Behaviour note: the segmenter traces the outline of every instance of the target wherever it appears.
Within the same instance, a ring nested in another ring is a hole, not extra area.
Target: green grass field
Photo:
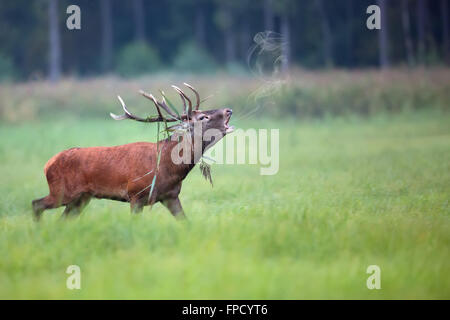
[[[280,170],[276,176],[261,176],[257,165],[213,165],[214,188],[203,180],[197,167],[188,175],[180,196],[190,222],[179,223],[159,204],[139,215],[132,215],[127,204],[104,200],[93,200],[78,220],[59,221],[63,208],[47,211],[39,225],[31,220],[30,200],[47,195],[47,185],[43,173],[43,165],[55,153],[73,146],[113,145],[154,139],[154,128],[132,122],[60,120],[0,125],[0,195],[0,298],[80,299],[84,298],[217,299],[279,299],[352,298],[375,299],[450,298],[450,221],[449,217],[450,173],[450,119],[449,113],[425,112],[393,116],[378,116],[367,119],[336,119],[293,122],[234,122],[240,127],[280,128]],[[81,267],[81,290],[67,290],[65,268],[74,264]],[[377,264],[381,269],[381,290],[369,290],[366,286],[366,267]]]

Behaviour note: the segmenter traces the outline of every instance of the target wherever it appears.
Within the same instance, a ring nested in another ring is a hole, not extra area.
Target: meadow
[[[36,117],[37,108],[26,118],[29,107],[20,109],[26,120],[5,117],[13,111],[4,109],[0,130],[0,298],[85,299],[349,299],[450,299],[450,278],[448,274],[450,262],[450,113],[442,107],[406,109],[395,113],[381,112],[369,116],[365,115],[302,118],[290,117],[237,117],[230,122],[238,128],[280,128],[280,168],[276,175],[260,176],[258,165],[212,165],[213,188],[204,179],[196,167],[185,180],[180,197],[189,221],[181,223],[175,220],[165,208],[158,204],[139,215],[131,214],[127,204],[105,200],[93,200],[78,219],[66,221],[58,219],[64,208],[47,211],[39,225],[31,220],[31,200],[46,195],[48,191],[43,171],[44,164],[52,155],[66,148],[77,146],[113,145],[137,141],[155,141],[155,127],[129,121],[115,122],[106,117],[48,116]],[[27,87],[2,87],[9,92],[10,99],[46,104],[33,96],[44,93],[30,86],[31,98],[20,95]],[[78,265],[81,269],[81,290],[67,290],[66,284],[68,265]],[[378,265],[381,270],[381,290],[369,290],[366,286],[368,265]],[[118,105],[111,104],[108,111],[118,112]],[[94,102],[82,108],[96,109]]]

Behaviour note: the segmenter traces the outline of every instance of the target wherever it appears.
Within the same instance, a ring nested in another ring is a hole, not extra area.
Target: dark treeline
[[[142,0],[5,0],[0,2],[0,77],[21,80],[49,78],[56,81],[61,75],[88,76],[111,73],[117,73],[125,76],[170,69],[182,71],[203,72],[224,68],[231,70],[245,70],[246,59],[256,33],[264,31],[273,31],[276,36],[287,41],[282,45],[284,69],[294,64],[306,68],[345,68],[405,65],[411,66],[449,63],[449,0],[347,0],[343,1],[321,0],[296,1],[292,0],[178,0],[164,1]],[[367,7],[374,4],[381,8],[382,30],[370,30],[366,27]],[[69,30],[66,26],[66,20],[70,15],[65,11],[70,4],[78,5],[81,10],[81,30]]]

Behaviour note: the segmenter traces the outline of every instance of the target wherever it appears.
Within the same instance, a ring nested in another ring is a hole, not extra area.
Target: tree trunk
[[[448,0],[441,0],[441,16],[442,20],[443,52],[444,59],[449,65],[450,63],[450,54],[449,33],[450,28],[449,23],[449,15]]]
[[[58,18],[58,0],[49,0],[48,5],[49,32],[49,80],[54,83],[60,79],[61,73],[61,48],[59,27]]]
[[[224,23],[222,27],[224,32],[225,48],[225,56],[226,64],[232,63],[236,61],[236,41],[233,23],[233,17],[231,11],[231,9],[226,5],[222,7],[224,18]]]
[[[112,19],[111,6],[111,0],[101,0],[100,4],[101,16],[101,20],[102,38],[101,42],[102,62],[101,61],[103,71],[109,71],[111,67],[112,63],[113,39]]]
[[[316,5],[319,12],[321,22],[321,26],[323,37],[323,49],[325,64],[328,67],[333,67],[334,64],[332,50],[332,36],[329,22],[322,0],[316,0]]]
[[[196,42],[199,47],[204,48],[206,47],[206,42],[205,21],[205,15],[204,10],[202,5],[198,5],[196,8],[195,29],[195,36]]]
[[[145,41],[145,18],[144,11],[143,0],[133,0],[133,8],[135,24],[135,39],[138,41]]]
[[[348,67],[352,67],[354,63],[353,48],[353,1],[351,0],[347,0],[346,3],[346,21],[347,19],[346,26],[346,37],[347,65]]]
[[[387,16],[388,12],[387,11],[386,0],[377,0],[377,3],[380,8],[381,16],[381,28],[378,32],[379,48],[379,64],[381,68],[386,68],[390,66],[388,51],[389,50],[388,45],[388,31]]]
[[[248,20],[244,19],[242,22],[241,26],[240,39],[240,50],[243,60],[246,61],[247,59],[248,49],[249,51],[251,41],[250,26]]]
[[[236,53],[235,36],[233,31],[231,27],[225,30],[225,45],[226,63],[229,64],[235,62],[236,58]]]
[[[426,14],[425,9],[426,7],[425,0],[418,0],[417,3],[417,24],[418,32],[417,30],[418,42],[418,59],[420,63],[424,63],[425,55],[425,34]]]
[[[272,4],[272,0],[264,0],[263,6],[264,14],[264,25],[265,31],[274,31],[274,17]]]
[[[412,40],[410,26],[410,20],[408,6],[408,0],[401,0],[402,22],[403,32],[405,43],[406,55],[408,64],[410,67],[414,65],[414,56]]]
[[[284,13],[281,17],[281,27],[280,25],[281,30],[282,40],[282,57],[283,55],[282,64],[282,71],[283,73],[287,73],[289,69],[290,63],[291,54],[290,33],[290,24],[289,17],[287,13]]]

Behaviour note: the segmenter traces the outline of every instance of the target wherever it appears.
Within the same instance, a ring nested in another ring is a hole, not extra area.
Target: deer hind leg
[[[85,193],[80,196],[66,205],[65,209],[62,215],[61,214],[61,218],[65,218],[78,216],[87,205],[91,199],[91,195]]]
[[[35,221],[39,221],[44,210],[49,209],[57,208],[61,205],[59,201],[58,201],[51,195],[45,197],[40,199],[36,199],[32,201],[33,217]]]
[[[49,191],[50,191],[49,195],[43,198],[32,200],[33,217],[35,221],[39,221],[41,217],[44,210],[57,208],[63,205],[64,201],[66,201],[64,194],[64,186],[60,179],[55,179],[51,172],[46,173],[47,182],[49,187]]]
[[[184,211],[181,205],[180,201],[178,197],[174,198],[172,198],[163,200],[162,203],[171,213],[176,219],[184,220],[186,217],[184,213]]]

